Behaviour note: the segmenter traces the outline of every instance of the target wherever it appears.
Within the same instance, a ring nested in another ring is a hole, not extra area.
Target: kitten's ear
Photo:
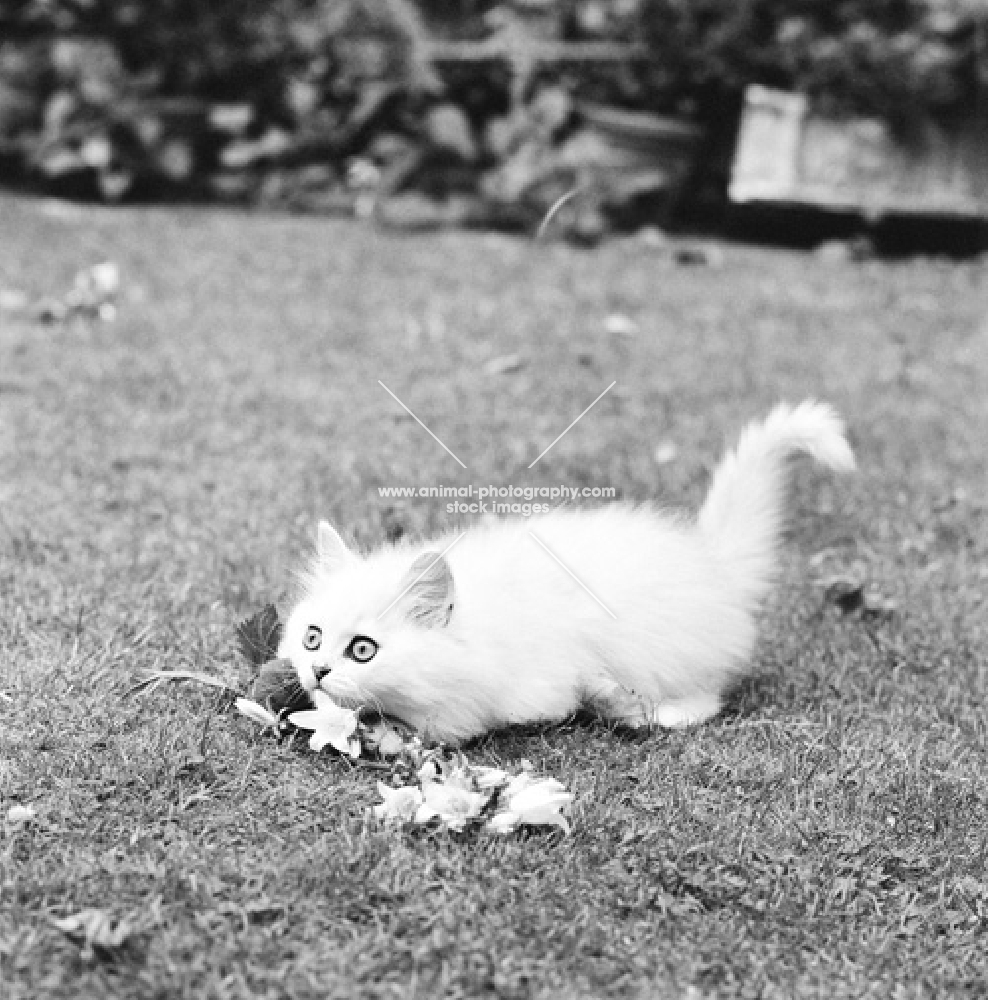
[[[453,611],[454,595],[453,577],[447,562],[441,553],[426,552],[416,558],[401,584],[405,589],[400,602],[404,614],[410,621],[428,628],[447,626]]]
[[[321,568],[335,569],[353,560],[355,556],[346,546],[343,540],[336,530],[326,520],[320,520],[318,524],[317,537],[317,561]]]

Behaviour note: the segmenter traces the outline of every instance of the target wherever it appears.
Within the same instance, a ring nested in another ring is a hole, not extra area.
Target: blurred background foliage
[[[380,181],[381,171],[395,190],[422,173],[426,161],[480,175],[511,153],[510,133],[539,126],[518,116],[554,86],[573,102],[555,110],[554,131],[563,133],[580,100],[686,117],[729,144],[738,120],[744,88],[754,82],[808,93],[830,112],[876,115],[896,125],[926,114],[948,119],[975,114],[988,78],[986,35],[988,3],[981,0],[431,0],[20,0],[0,0],[0,178],[65,194],[115,199],[176,193],[215,197],[288,199],[318,191],[326,208]],[[625,44],[634,58],[604,62],[566,60],[530,72],[518,86],[518,54],[530,42]],[[431,53],[438,41],[500,45],[501,58],[437,59]]]

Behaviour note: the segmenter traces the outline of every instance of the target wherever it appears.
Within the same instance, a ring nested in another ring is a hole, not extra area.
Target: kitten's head
[[[310,692],[319,687],[342,705],[370,704],[415,724],[420,706],[436,703],[435,683],[441,683],[442,664],[450,650],[449,624],[453,611],[453,579],[445,558],[434,551],[404,558],[401,549],[386,553],[382,558],[363,559],[349,550],[329,523],[320,522],[317,559],[310,576],[308,593],[287,618],[278,654],[291,659],[303,687]]]

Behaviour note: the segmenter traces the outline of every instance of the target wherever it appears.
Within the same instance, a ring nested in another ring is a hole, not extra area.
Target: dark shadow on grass
[[[478,751],[490,750],[508,756],[523,757],[533,752],[529,746],[532,741],[577,734],[596,735],[606,733],[622,744],[637,745],[649,742],[666,731],[656,727],[630,727],[602,717],[593,711],[581,709],[562,722],[528,723],[505,727],[462,743],[459,749]]]
[[[779,677],[774,674],[761,674],[745,677],[732,686],[727,693],[723,709],[717,718],[724,723],[736,722],[758,714],[770,706],[779,704],[778,693]]]

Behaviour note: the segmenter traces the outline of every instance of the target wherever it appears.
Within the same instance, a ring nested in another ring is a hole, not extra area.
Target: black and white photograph
[[[980,1000],[988,996],[988,0],[0,0],[0,1000]]]

